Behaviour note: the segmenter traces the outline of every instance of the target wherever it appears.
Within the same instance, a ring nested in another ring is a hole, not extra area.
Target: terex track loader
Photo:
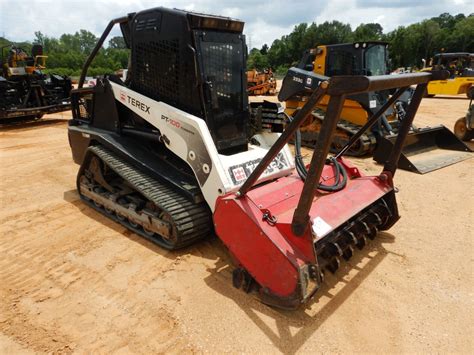
[[[44,114],[48,114],[70,110],[70,106],[69,95],[72,88],[71,81],[68,77],[61,76],[53,74],[47,75],[42,72],[46,67],[46,60],[47,56],[43,55],[43,50],[41,45],[33,45],[31,57],[21,48],[11,45],[0,48],[1,54],[2,73],[0,73],[0,122],[5,119],[34,119],[41,118]],[[10,47],[7,55],[3,55],[6,47]]]
[[[366,75],[370,76],[387,74],[388,64],[388,44],[384,42],[364,42],[329,45],[306,51],[297,67],[290,68],[284,79],[278,96],[279,100],[286,103],[285,114],[292,115],[304,105],[311,92],[320,82],[336,76]],[[425,173],[472,157],[471,149],[461,141],[446,127],[440,125],[434,127],[412,128],[405,144],[399,164],[400,168],[421,173]],[[370,131],[365,131],[346,154],[354,156],[361,156],[372,154],[377,162],[384,164],[396,139],[400,123],[405,115],[405,110],[413,91],[409,89],[391,106],[384,113]],[[330,150],[337,153],[368,120],[370,116],[379,110],[389,99],[391,95],[390,89],[349,95],[345,101]],[[324,114],[328,108],[329,96],[325,96],[301,128],[301,144],[312,147],[318,138]],[[262,107],[263,120],[275,126],[277,131],[281,126],[282,114],[275,116],[276,109]]]
[[[393,180],[402,147],[427,84],[434,77],[441,78],[448,73],[423,73],[401,76],[337,77],[322,81],[313,91],[306,103],[281,135],[264,131],[248,136],[249,114],[245,75],[246,48],[242,22],[232,19],[163,8],[154,8],[112,20],[83,67],[78,89],[72,91],[73,118],[69,123],[68,133],[74,161],[80,165],[77,180],[77,189],[82,199],[93,208],[142,236],[167,249],[181,248],[214,233],[224,242],[237,265],[233,275],[233,286],[255,293],[266,304],[289,309],[294,308],[310,299],[322,284],[325,269],[335,272],[342,258],[349,259],[355,247],[361,248],[380,231],[389,229],[399,218]],[[377,121],[383,111],[411,85],[418,85],[399,130],[397,141],[381,173],[376,176],[365,176],[340,154],[332,158],[327,157],[345,97],[357,93],[399,88],[387,104],[362,127],[360,135]],[[115,76],[106,77],[93,88],[82,88],[87,68],[112,28],[118,22],[131,52],[130,80],[125,83]],[[325,95],[329,96],[328,110],[310,164],[306,167],[300,159],[294,160],[287,144],[309,114]]]

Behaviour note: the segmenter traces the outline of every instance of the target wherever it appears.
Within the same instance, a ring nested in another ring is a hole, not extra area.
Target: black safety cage
[[[161,101],[205,120],[208,126],[217,148],[220,153],[243,151],[247,149],[247,129],[249,118],[248,98],[246,92],[246,82],[245,67],[247,51],[243,34],[243,22],[223,17],[199,14],[173,9],[174,10],[159,7],[112,20],[109,24],[84,64],[79,83],[79,89],[83,86],[88,68],[115,24],[120,24],[123,36],[127,45],[131,50],[131,64],[128,87],[137,92],[156,100]]]

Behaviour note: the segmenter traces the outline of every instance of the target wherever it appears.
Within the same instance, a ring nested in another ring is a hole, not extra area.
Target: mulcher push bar
[[[238,191],[237,196],[244,196],[258,179],[271,162],[288,142],[305,120],[307,116],[325,95],[328,86],[328,82],[322,81],[319,86],[312,94],[305,105],[298,112],[295,117],[278,139],[273,145]]]
[[[383,170],[394,176],[402,149],[429,80],[443,80],[449,76],[449,72],[444,71],[386,76],[337,76],[332,78],[327,82],[323,82],[313,93],[308,101],[298,113],[294,119],[238,191],[238,196],[244,196],[267,167],[304,121],[306,117],[322,98],[326,94],[330,96],[327,113],[322,125],[319,137],[315,146],[306,181],[305,181],[299,202],[292,219],[292,230],[295,235],[302,235],[308,225],[309,219],[309,213],[329,150],[331,141],[339,119],[346,96],[359,93],[400,88],[393,96],[389,102],[393,103],[399,95],[411,85],[417,85],[415,92],[408,108],[407,113],[400,126],[397,139]],[[384,112],[388,107],[388,102],[361,128],[362,132],[369,128]],[[343,155],[343,151],[338,156]]]

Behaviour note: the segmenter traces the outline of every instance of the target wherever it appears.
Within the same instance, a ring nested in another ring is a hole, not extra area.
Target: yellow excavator
[[[285,113],[288,117],[293,116],[306,102],[312,89],[322,81],[335,76],[352,76],[356,75],[375,76],[389,74],[388,42],[372,41],[319,46],[306,51],[298,65],[289,69],[284,79],[278,97],[280,102],[286,103]],[[368,120],[380,108],[385,107],[385,111],[376,124],[362,134],[345,154],[356,156],[372,154],[377,162],[384,163],[397,137],[398,129],[405,115],[405,110],[411,99],[412,93],[411,88],[406,88],[403,92],[394,97],[394,92],[383,90],[351,95],[346,98],[331,149],[334,152],[338,152]],[[472,157],[471,150],[446,127],[441,125],[433,127],[417,128],[412,126],[399,163],[400,168],[421,173],[425,173]],[[318,138],[324,114],[328,109],[328,97],[325,97],[300,128],[302,145],[313,147]],[[277,122],[281,124],[281,114]]]
[[[460,53],[440,53],[435,55],[432,61],[431,66],[422,70],[423,71],[430,71],[431,69],[440,70],[449,70],[450,74],[449,78],[445,80],[437,80],[433,81],[428,84],[426,96],[428,97],[432,97],[436,95],[453,95],[466,94],[467,98],[474,99],[474,53],[458,52]]]

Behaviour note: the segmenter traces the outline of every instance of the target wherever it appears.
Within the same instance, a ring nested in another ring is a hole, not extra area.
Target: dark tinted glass
[[[213,126],[212,132],[215,136],[217,147],[223,149],[246,143],[246,115],[244,111],[243,72],[245,68],[244,61],[244,48],[242,36],[238,34],[211,32],[204,32],[199,36],[203,78],[205,82],[205,94],[211,102],[208,114],[209,124]]]

